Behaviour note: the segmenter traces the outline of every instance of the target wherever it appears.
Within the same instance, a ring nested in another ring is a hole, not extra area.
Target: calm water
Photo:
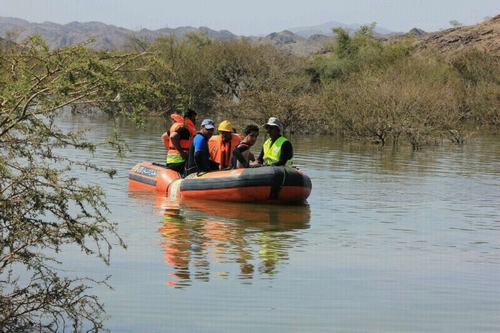
[[[477,137],[462,147],[447,144],[415,153],[404,148],[398,152],[320,137],[291,137],[294,147],[296,165],[310,175],[314,189],[305,207],[273,207],[257,205],[186,202],[171,202],[152,193],[128,191],[127,177],[131,167],[141,160],[163,161],[165,154],[160,138],[163,128],[160,124],[149,124],[149,132],[140,131],[124,122],[121,127],[133,152],[123,161],[104,151],[93,157],[97,163],[118,168],[118,176],[112,180],[100,175],[81,175],[85,181],[100,183],[107,189],[107,197],[112,213],[109,218],[118,223],[120,234],[128,245],[126,250],[114,247],[109,268],[92,258],[78,257],[68,251],[67,268],[96,277],[112,275],[110,282],[115,289],[98,291],[109,315],[108,327],[114,332],[474,332],[500,332],[500,145],[497,137]],[[96,138],[104,137],[109,129],[99,117],[63,118],[62,125],[69,128],[90,125]]]

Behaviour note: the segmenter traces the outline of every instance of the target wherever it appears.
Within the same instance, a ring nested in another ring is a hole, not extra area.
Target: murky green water
[[[97,163],[118,168],[118,176],[111,180],[101,176],[85,176],[89,182],[99,182],[106,188],[113,219],[129,249],[114,248],[109,268],[90,258],[74,259],[74,252],[68,258],[68,267],[97,277],[110,274],[114,291],[99,291],[110,318],[108,326],[114,332],[459,332],[496,332],[500,331],[500,173],[500,142],[496,137],[476,137],[462,147],[448,144],[413,153],[405,148],[398,152],[320,137],[290,137],[295,147],[295,163],[312,178],[313,190],[306,207],[273,207],[254,205],[184,202],[170,202],[161,196],[128,191],[127,176],[131,167],[141,160],[163,161],[165,154],[160,138],[163,128],[159,125],[150,125],[150,132],[139,131],[124,123],[123,130],[133,151],[123,162],[104,152],[93,157]],[[92,125],[95,137],[102,137],[108,129],[100,117],[64,119],[65,126]]]

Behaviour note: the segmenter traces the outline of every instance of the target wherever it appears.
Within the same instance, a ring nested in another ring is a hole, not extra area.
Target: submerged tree
[[[314,108],[315,103],[312,85],[306,71],[308,59],[300,58],[279,50],[270,45],[252,43],[248,40],[240,41],[221,41],[213,42],[203,49],[202,56],[211,69],[210,84],[215,94],[213,108],[226,118],[229,117],[233,123],[242,126],[251,122],[259,124],[264,123],[271,116],[279,117],[289,131],[303,131],[305,123],[313,122],[316,114]]]
[[[154,59],[148,52],[125,54],[92,51],[83,44],[51,51],[40,37],[32,36],[22,45],[1,49],[0,55],[0,212],[0,331],[97,331],[104,327],[105,311],[97,296],[88,290],[97,283],[106,285],[106,279],[95,281],[87,277],[71,277],[63,272],[57,256],[68,244],[78,246],[85,254],[98,256],[108,265],[111,246],[115,243],[125,247],[114,226],[107,216],[108,210],[101,187],[79,183],[75,171],[87,170],[107,173],[112,177],[116,171],[102,169],[89,161],[72,159],[65,156],[61,148],[83,150],[92,153],[98,148],[97,144],[86,138],[85,131],[64,131],[56,126],[55,119],[62,110],[71,106],[82,104],[102,110],[112,117],[123,114],[140,122],[147,103],[161,98],[162,84],[147,84],[126,80],[135,72],[147,73]],[[115,133],[106,143],[121,152],[124,147]]]

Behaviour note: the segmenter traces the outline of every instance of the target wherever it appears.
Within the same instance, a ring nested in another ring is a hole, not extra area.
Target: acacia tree
[[[457,93],[457,97],[460,103],[460,109],[463,120],[471,120],[487,128],[498,129],[500,122],[500,60],[487,52],[473,49],[461,52],[451,57],[450,63],[460,79],[460,85]]]
[[[204,111],[209,110],[212,106],[214,95],[213,90],[209,82],[209,76],[210,70],[202,54],[204,50],[211,42],[204,33],[189,33],[185,35],[183,41],[174,36],[164,37],[156,39],[152,46],[153,46],[160,59],[172,69],[171,73],[167,76],[170,81],[174,82],[183,89],[185,99],[180,107],[190,107],[200,111]]]
[[[84,44],[51,51],[39,36],[31,36],[23,45],[1,50],[0,57],[0,211],[0,331],[96,331],[103,328],[105,311],[97,296],[89,291],[95,283],[106,285],[106,278],[96,281],[86,277],[69,277],[63,273],[57,254],[69,244],[79,247],[85,254],[97,256],[108,265],[111,245],[125,246],[116,232],[115,226],[106,215],[108,211],[101,187],[79,183],[74,171],[85,169],[114,175],[115,171],[102,169],[88,161],[70,159],[62,154],[60,148],[71,148],[94,152],[99,146],[85,137],[85,131],[64,131],[56,126],[55,118],[66,107],[80,103],[103,110],[113,117],[123,113],[140,122],[147,104],[161,97],[162,84],[126,80],[134,72],[147,72],[154,59],[148,52],[124,54],[91,51]],[[121,152],[123,147],[116,133],[106,142]]]
[[[182,38],[173,34],[166,36],[161,36],[152,41],[143,39],[139,36],[130,38],[130,42],[127,48],[139,51],[147,50],[154,53],[157,61],[157,70],[148,74],[153,76],[152,80],[156,82],[169,82],[163,94],[165,97],[161,107],[149,107],[150,113],[162,114],[167,119],[170,127],[170,113],[181,111],[189,107],[201,112],[205,112],[212,108],[214,93],[209,81],[210,69],[203,57],[203,49],[211,43],[204,32],[196,33],[192,32],[185,34]]]
[[[209,46],[205,47],[202,54],[211,69],[211,78],[210,83],[215,95],[213,108],[239,126],[244,126],[251,122],[259,124],[264,123],[271,116],[279,117],[289,131],[303,131],[317,119],[317,110],[310,79],[306,72],[307,59],[296,57],[278,50],[270,45],[252,43],[246,39],[241,41],[222,41],[212,42]]]
[[[456,77],[449,67],[440,63],[434,59],[420,58],[404,59],[384,70],[375,71],[364,71],[358,74],[352,74],[348,80],[342,83],[333,82],[323,88],[323,100],[332,118],[332,127],[345,136],[350,137],[364,138],[384,145],[390,138],[395,146],[404,138],[410,144],[414,150],[433,143],[450,129],[457,130],[461,128],[460,121],[461,117],[455,93]]]

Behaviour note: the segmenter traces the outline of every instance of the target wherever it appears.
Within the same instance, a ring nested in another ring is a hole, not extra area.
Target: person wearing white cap
[[[254,164],[255,166],[262,165],[271,165],[278,166],[293,167],[293,148],[291,142],[286,138],[281,135],[281,131],[283,131],[283,127],[279,119],[275,117],[271,117],[266,124],[263,125],[266,130],[269,137],[264,143],[260,154]]]
[[[215,128],[215,124],[213,120],[209,119],[204,119],[201,124],[201,129],[195,136],[189,148],[188,158],[186,163],[186,176],[192,173],[197,172],[197,173],[210,171],[209,154],[208,141],[212,136]]]

